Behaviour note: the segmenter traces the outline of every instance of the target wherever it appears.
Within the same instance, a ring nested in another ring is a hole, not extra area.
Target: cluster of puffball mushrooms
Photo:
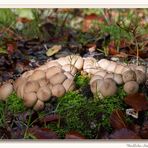
[[[139,84],[143,84],[146,81],[148,72],[144,66],[138,66],[131,64],[132,65],[123,64],[112,61],[106,59],[102,59],[98,61],[91,57],[83,58],[77,55],[69,55],[71,56],[62,57],[56,60],[50,61],[39,67],[33,70],[28,71],[22,74],[13,84],[9,83],[3,84],[0,88],[0,100],[6,100],[13,90],[16,91],[18,97],[22,98],[26,107],[32,108],[35,110],[42,110],[44,107],[44,102],[48,101],[52,96],[61,97],[68,91],[71,91],[75,89],[74,77],[77,72],[80,71],[87,74],[91,77],[90,83],[90,87],[93,94],[102,97],[110,96],[114,95],[117,91],[117,85],[124,85],[124,89],[127,94],[133,94],[139,91]]]

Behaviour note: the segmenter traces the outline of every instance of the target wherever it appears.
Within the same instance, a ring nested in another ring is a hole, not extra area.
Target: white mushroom
[[[70,91],[74,90],[75,86],[75,84],[73,80],[74,79],[66,79],[63,83],[64,89],[65,87],[66,92],[69,91]]]
[[[70,74],[75,75],[77,71],[76,67],[72,66],[74,65],[67,64],[67,65],[62,66],[62,69],[67,72],[72,73]]]

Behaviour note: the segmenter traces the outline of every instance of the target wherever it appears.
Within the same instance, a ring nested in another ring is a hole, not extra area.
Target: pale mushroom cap
[[[131,70],[135,71],[135,70],[137,66],[134,64],[129,64],[128,66]]]
[[[30,76],[28,80],[34,81],[45,78],[45,72],[42,70],[35,70],[31,76]]]
[[[146,80],[146,74],[144,73],[140,70],[135,70],[136,78],[137,83],[140,84],[144,83]]]
[[[58,73],[56,74],[50,78],[49,82],[53,85],[59,84],[63,83],[66,78],[67,78],[65,74],[64,76],[64,73]]]
[[[101,59],[98,63],[101,68],[105,70],[107,70],[107,68],[110,64],[110,61],[106,59]]]
[[[59,63],[56,61],[50,61],[46,63],[46,67],[49,68],[54,66],[59,67],[61,67],[60,63]]]
[[[101,82],[99,90],[101,94],[105,97],[114,95],[117,91],[117,87],[116,84],[113,79],[105,79]]]
[[[71,79],[66,79],[63,83],[64,89],[65,87],[66,92],[69,91],[71,91],[75,89],[75,84],[73,80]]]
[[[14,90],[16,91],[19,86],[23,83],[27,81],[27,78],[23,77],[25,78],[19,77],[14,83]]]
[[[53,85],[50,83],[46,86],[51,90],[52,90]]]
[[[13,85],[10,83],[7,83],[3,84],[0,88],[0,100],[6,101],[6,100],[8,97],[13,91]]]
[[[122,72],[125,66],[121,64],[117,64],[116,68],[114,72],[114,73],[118,74],[122,74]]]
[[[90,84],[90,88],[93,94],[95,95],[99,93],[100,91],[100,85],[103,80],[104,79],[96,79],[98,80],[94,81]]]
[[[74,79],[73,75],[72,75],[68,72],[64,72],[64,76],[65,74],[67,78],[70,79]]]
[[[49,83],[48,82],[45,78],[43,79],[38,80],[39,85],[40,87],[45,86]]]
[[[97,75],[98,75],[104,78],[107,73],[107,72],[103,70],[104,71],[100,71],[96,73],[94,74]]]
[[[78,69],[79,70],[81,70],[83,66],[83,58],[79,56],[75,55],[71,55],[66,57],[68,59],[69,63],[68,64],[72,65]]]
[[[43,109],[44,109],[44,102],[40,101],[42,100],[37,100],[37,101],[33,108],[35,111],[39,111]]]
[[[113,73],[107,73],[104,77],[104,79],[111,78],[112,80],[114,76]]]
[[[139,88],[139,86],[137,82],[135,81],[128,81],[130,82],[126,82],[124,85],[124,91],[128,94],[133,94],[137,92],[138,92]]]
[[[114,73],[116,68],[117,64],[116,62],[110,61],[110,63],[106,70],[109,72],[110,72]]]
[[[63,70],[59,67],[54,66],[49,68],[48,68],[46,72],[46,79],[49,79],[56,74],[59,73],[63,72]]]
[[[37,68],[36,69],[36,70],[40,70],[45,71],[48,69],[46,65],[43,65]]]
[[[37,93],[37,98],[40,100],[44,102],[44,101],[48,101],[50,98],[52,94],[50,89],[48,88],[50,87],[44,86],[42,87],[40,87]]]
[[[141,65],[142,66],[138,66],[137,65],[136,70],[139,70],[143,72],[144,73],[146,73],[146,67]]]
[[[83,69],[85,72],[87,69],[91,69],[91,68],[95,69],[99,67],[99,65],[96,60],[96,59],[92,57],[87,57],[89,58],[84,58]]]
[[[129,70],[127,71],[126,71],[122,74],[124,83],[128,82],[129,81],[135,81],[136,79],[136,75],[134,71],[130,70]]]
[[[23,98],[24,104],[26,107],[33,107],[33,105],[37,102],[37,98],[36,93],[32,92],[28,93],[25,93]]]
[[[103,79],[103,77],[99,75],[95,75],[91,78],[90,83],[90,85],[95,81],[99,79]]]
[[[28,71],[22,74],[21,77],[23,78],[27,78],[32,75],[34,71],[33,70],[29,70],[31,71]]]
[[[65,93],[66,91],[63,85],[59,84],[53,86],[51,92],[52,90],[52,95],[58,97],[62,97]]]
[[[75,68],[73,65],[68,64],[63,66],[62,65],[62,69],[67,72],[72,73],[70,74],[75,75],[77,72],[76,66]]]
[[[24,93],[35,92],[37,92],[40,86],[38,82],[36,81],[30,81],[26,82],[26,85],[24,87]]]
[[[58,59],[57,62],[62,66],[69,64],[69,62],[68,58],[64,57],[62,57]]]
[[[118,74],[115,74],[114,72],[113,79],[118,85],[119,85],[123,84],[123,80],[122,75]]]
[[[18,97],[23,98],[24,94],[24,89],[27,82],[28,81],[25,81],[19,85],[19,88],[18,86],[16,93],[17,91],[17,96],[20,96]]]
[[[127,66],[125,66],[122,71],[121,74],[122,74],[128,71],[131,71],[131,68]]]

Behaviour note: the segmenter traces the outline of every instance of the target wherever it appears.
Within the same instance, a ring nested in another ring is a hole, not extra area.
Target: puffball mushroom
[[[65,93],[66,91],[63,85],[59,84],[57,84],[53,86],[51,92],[52,90],[52,95],[58,97],[62,97]]]
[[[126,71],[122,74],[124,83],[128,82],[129,81],[135,81],[136,79],[136,75],[134,71],[130,70],[129,70],[127,71]]]
[[[40,101],[42,100],[37,100],[37,101],[33,108],[35,111],[39,111],[43,109],[44,109],[44,102]]]
[[[117,87],[116,84],[113,79],[105,79],[101,81],[100,84],[99,90],[101,94],[105,97],[114,95],[117,91]]]
[[[37,98],[42,101],[45,102],[43,101],[48,101],[50,98],[52,94],[50,89],[48,88],[50,87],[44,86],[42,88],[41,86],[37,92]]]
[[[138,92],[139,88],[139,86],[137,82],[135,81],[129,81],[125,83],[124,86],[124,91],[128,94],[133,94]]]
[[[24,103],[24,104],[26,107],[30,107],[34,106],[34,105],[37,101],[38,100],[35,92],[32,92],[28,93],[24,93],[23,99]]]
[[[65,73],[58,73],[56,74],[49,79],[51,80],[49,80],[52,85],[60,84],[63,83],[66,78],[68,78],[63,74]]]
[[[63,70],[59,67],[54,66],[49,68],[48,68],[46,72],[46,79],[49,79],[56,74],[59,73],[63,72]]]
[[[13,89],[13,85],[10,83],[7,83],[3,84],[0,88],[0,100],[6,101],[6,100],[11,93],[12,93]]]

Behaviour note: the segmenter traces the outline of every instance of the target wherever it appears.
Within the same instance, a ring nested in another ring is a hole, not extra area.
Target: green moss
[[[83,87],[89,84],[90,78],[87,76],[77,74],[75,77],[75,83],[77,88]]]
[[[25,107],[23,103],[23,100],[17,96],[15,92],[13,92],[8,98],[6,104],[9,111],[13,113],[16,113],[25,111],[26,108]]]

